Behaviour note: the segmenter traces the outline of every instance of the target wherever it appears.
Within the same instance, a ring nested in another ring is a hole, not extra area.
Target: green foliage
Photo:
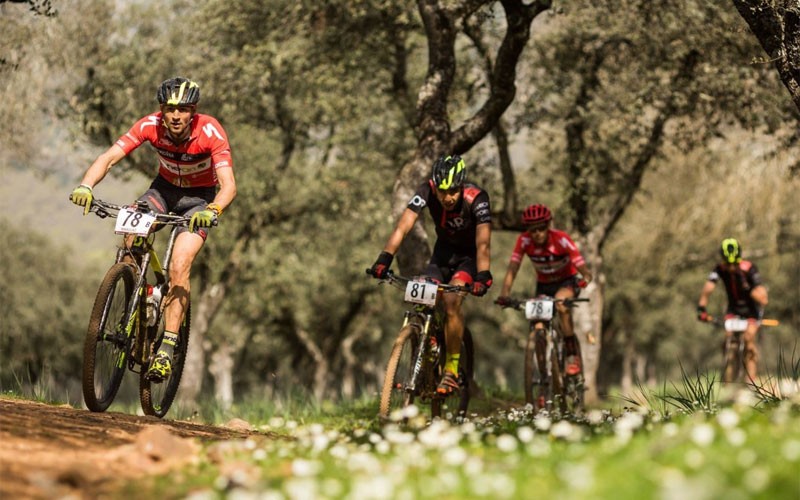
[[[35,394],[37,398],[61,398],[71,390],[81,371],[83,339],[95,284],[87,281],[81,269],[72,267],[64,251],[48,241],[46,237],[16,228],[6,223],[0,223],[0,229],[4,236],[0,249],[0,259],[4,264],[4,278],[0,284],[0,316],[2,320],[0,331],[0,390],[12,389],[27,394]]]

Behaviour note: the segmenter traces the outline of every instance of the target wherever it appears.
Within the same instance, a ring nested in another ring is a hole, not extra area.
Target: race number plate
[[[724,324],[725,330],[735,332],[741,332],[746,330],[749,322],[745,319],[739,318],[731,318],[725,320]]]
[[[438,285],[434,283],[411,281],[407,284],[405,291],[405,301],[412,303],[422,304],[430,306],[434,306],[437,297]]]
[[[553,316],[553,302],[549,300],[529,299],[531,300],[526,301],[525,308],[525,314],[527,319],[532,320],[551,320]]]
[[[115,234],[131,234],[141,236],[147,236],[152,225],[156,220],[155,216],[148,214],[131,210],[127,208],[121,208],[117,216],[115,230]]]

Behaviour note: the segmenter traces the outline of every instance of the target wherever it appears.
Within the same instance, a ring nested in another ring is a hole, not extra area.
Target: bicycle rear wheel
[[[584,408],[584,394],[585,388],[583,370],[583,360],[580,346],[578,343],[576,354],[580,360],[581,369],[579,373],[574,375],[569,375],[564,372],[564,391],[565,403],[568,411],[577,414],[582,412]]]
[[[724,358],[723,382],[728,383],[739,382],[743,366],[743,358],[742,351],[743,346],[741,345],[742,341],[736,333],[725,339]]]
[[[443,398],[439,397],[434,397],[431,402],[431,414],[433,418],[445,416],[462,417],[466,415],[470,399],[471,382],[474,371],[474,348],[472,336],[470,330],[465,327],[461,346],[458,374],[460,389],[449,396]],[[446,349],[442,349],[437,367],[436,386],[444,375],[444,368],[446,356]],[[445,344],[443,340],[439,343],[444,347]]]
[[[379,416],[385,418],[390,417],[393,411],[406,407],[414,402],[415,393],[409,387],[419,347],[419,335],[420,327],[412,322],[401,329],[393,346],[387,366],[382,389],[379,412]]]
[[[174,400],[178,390],[187,355],[190,332],[191,302],[189,302],[185,311],[184,318],[178,333],[178,341],[174,349],[172,360],[172,372],[166,379],[157,383],[151,381],[146,377],[149,360],[144,363],[140,375],[140,402],[145,414],[163,418],[166,414]],[[158,327],[148,329],[147,345],[152,347],[149,351],[151,360],[153,355],[157,351],[164,332],[164,316],[162,311]]]
[[[564,361],[563,352],[553,345],[550,358],[551,369],[550,382],[550,390],[553,397],[553,407],[557,405],[562,413],[566,412],[566,406],[567,398],[564,381],[564,370],[563,372]]]
[[[126,366],[126,359],[130,343],[126,331],[128,320],[128,312],[134,293],[135,278],[133,268],[126,263],[117,263],[112,266],[106,274],[99,288],[92,311],[88,328],[84,343],[84,356],[82,382],[84,401],[88,409],[94,412],[104,412],[113,401],[119,389]]]

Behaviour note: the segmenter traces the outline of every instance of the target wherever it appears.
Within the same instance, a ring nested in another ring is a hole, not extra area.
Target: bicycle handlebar
[[[471,291],[471,287],[464,285],[454,285],[442,283],[438,283],[438,291],[446,293],[461,292],[465,292],[469,293]],[[387,282],[394,285],[396,283],[404,285],[412,281],[417,281],[416,279],[402,276],[396,274],[390,270],[387,274],[386,278],[380,280],[383,282]],[[371,269],[366,269],[366,274],[371,275]]]
[[[523,310],[527,301],[532,299],[527,298],[523,299],[509,297],[506,301],[500,301],[500,299],[496,299],[494,303],[504,308],[511,308],[519,310]],[[589,302],[590,298],[569,298],[563,299],[546,296],[541,296],[533,298],[533,299],[550,301],[556,303],[563,303],[568,307],[572,307],[577,302]]]
[[[116,218],[119,211],[125,208],[135,209],[137,212],[152,213],[150,207],[144,202],[138,201],[133,205],[120,205],[108,202],[95,198],[92,201],[89,211],[101,218],[108,218],[106,217]],[[158,223],[168,225],[187,226],[192,216],[184,216],[172,214],[153,213]],[[212,224],[215,226],[219,223],[215,219]],[[69,199],[73,199],[71,193]]]

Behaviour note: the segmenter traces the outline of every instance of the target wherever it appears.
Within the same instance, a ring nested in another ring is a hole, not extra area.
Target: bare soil
[[[0,397],[0,499],[35,498],[119,498],[118,492],[125,484],[147,475],[157,475],[196,462],[201,452],[203,442],[219,440],[235,440],[262,433],[242,428],[203,425],[184,421],[172,421],[113,412],[95,413],[66,406],[55,406],[34,402]]]

